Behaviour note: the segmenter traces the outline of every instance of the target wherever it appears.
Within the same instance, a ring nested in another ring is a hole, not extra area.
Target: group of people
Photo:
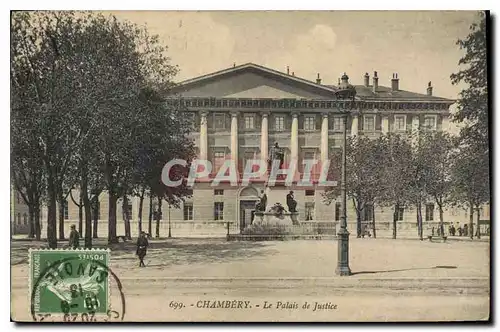
[[[462,226],[459,225],[456,229],[452,223],[448,228],[448,234],[451,236],[468,236],[470,235],[470,231],[469,226],[467,223]],[[433,237],[436,233],[438,235],[436,236],[441,236],[445,234],[441,234],[441,227],[437,226],[439,227],[432,227],[432,235]]]
[[[139,267],[145,267],[144,259],[147,253],[147,248],[149,247],[149,243],[147,238],[147,234],[142,230],[137,241],[136,248],[136,254],[139,259]],[[79,244],[80,235],[76,228],[75,224],[70,226],[69,246],[72,249],[79,249]]]

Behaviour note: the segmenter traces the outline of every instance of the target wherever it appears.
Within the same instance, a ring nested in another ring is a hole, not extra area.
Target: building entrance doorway
[[[248,226],[253,222],[255,210],[255,206],[257,202],[256,200],[244,200],[240,201],[240,232],[241,232]]]

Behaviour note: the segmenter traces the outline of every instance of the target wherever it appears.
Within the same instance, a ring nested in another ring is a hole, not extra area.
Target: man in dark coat
[[[288,195],[287,193],[286,200],[289,211],[290,212],[292,213],[297,212],[296,209],[297,203],[294,198],[293,191],[290,191]]]
[[[146,255],[147,251],[147,248],[149,245],[145,232],[141,232],[137,242],[137,247],[136,254],[139,258],[140,260],[139,267],[145,267],[145,264],[143,260]]]
[[[72,224],[70,228],[71,230],[69,238],[69,247],[73,249],[75,249],[79,248],[79,237],[80,237],[79,233],[76,229],[76,226]]]

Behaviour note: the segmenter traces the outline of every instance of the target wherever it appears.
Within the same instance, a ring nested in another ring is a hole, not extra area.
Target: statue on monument
[[[295,213],[297,212],[296,208],[297,204],[297,202],[294,198],[293,191],[290,191],[288,195],[287,193],[286,200],[289,212],[291,213]]]
[[[281,169],[284,161],[284,153],[283,149],[279,146],[278,142],[275,142],[275,145],[270,149],[268,163],[268,171],[269,173],[272,169],[273,164],[274,160],[279,160],[279,169]]]
[[[261,193],[260,200],[256,205],[256,211],[260,212],[264,212],[266,211],[267,201],[267,196],[263,189],[262,191],[261,189]]]

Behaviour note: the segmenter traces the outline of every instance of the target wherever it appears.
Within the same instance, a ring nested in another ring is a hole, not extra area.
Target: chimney
[[[338,86],[340,86],[341,82],[339,77],[338,80]]]
[[[427,91],[427,95],[430,96],[432,96],[433,90],[433,88],[430,80],[428,83]]]
[[[368,73],[366,72],[364,76],[364,85],[365,87],[369,87],[369,78],[370,78]]]
[[[292,76],[295,76],[295,74],[296,73],[292,72]]]
[[[378,86],[378,80],[377,71],[374,71],[373,82],[373,91],[374,93],[377,92]]]
[[[321,82],[320,73],[317,73],[317,77],[316,82],[317,84],[321,84]]]
[[[234,61],[233,66],[234,69],[236,67],[236,63]]]
[[[398,91],[399,89],[399,80],[398,75],[397,73],[393,73],[393,77],[391,81],[391,85],[392,91]]]
[[[289,72],[289,66],[287,66],[287,75],[291,74]]]

